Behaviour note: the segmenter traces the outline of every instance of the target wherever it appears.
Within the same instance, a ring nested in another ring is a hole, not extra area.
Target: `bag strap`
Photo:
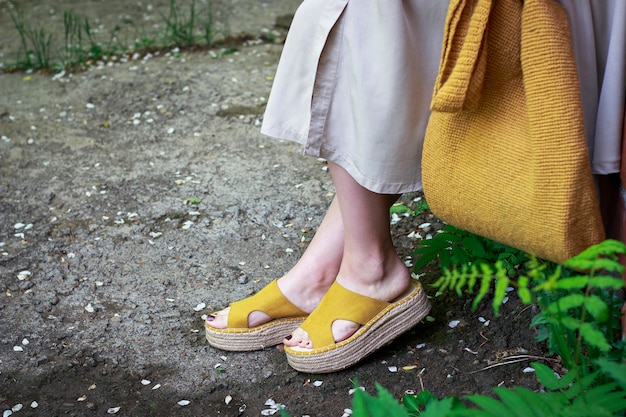
[[[431,111],[452,112],[474,108],[479,101],[486,68],[487,52],[486,34],[491,7],[494,0],[451,0],[446,19],[439,71],[431,103]]]

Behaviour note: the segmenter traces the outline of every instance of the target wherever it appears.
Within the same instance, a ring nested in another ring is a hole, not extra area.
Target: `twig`
[[[425,371],[426,368],[422,368],[417,375],[420,383],[421,391],[425,391],[425,387],[424,385],[422,376]]]
[[[533,305],[532,304],[527,306],[519,312],[515,318],[516,319],[521,316],[524,312],[530,308],[532,308]]]
[[[474,371],[469,373],[472,374],[480,372],[497,367],[526,361],[530,359],[549,361],[558,362],[558,360],[549,358],[530,355],[514,355],[516,356],[511,356],[504,360],[503,362],[490,365],[484,368]]]
[[[490,342],[490,339],[489,339],[484,335],[482,331],[479,333],[481,337],[485,340],[480,346],[481,347],[482,347],[486,344]]]

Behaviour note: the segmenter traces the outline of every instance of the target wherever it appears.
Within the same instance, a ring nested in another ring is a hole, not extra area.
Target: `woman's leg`
[[[337,280],[344,287],[354,292],[381,300],[390,301],[400,296],[409,285],[410,273],[407,267],[397,254],[393,245],[390,229],[389,208],[397,196],[374,193],[361,186],[342,168],[330,162],[330,168],[337,193],[336,197],[341,215],[344,239],[343,254]],[[355,323],[338,320],[332,326],[335,341],[345,340],[360,327]],[[283,341],[287,346],[313,347],[305,331],[299,328]]]
[[[342,219],[336,197],[335,197],[316,233],[301,258],[289,272],[278,280],[278,286],[285,297],[295,305],[305,312],[311,312],[317,305],[337,276],[341,262],[344,244]],[[215,315],[207,317],[207,323],[211,326],[217,328],[227,328],[228,307]],[[248,323],[251,328],[269,321],[270,317],[261,312],[257,311],[250,314]]]

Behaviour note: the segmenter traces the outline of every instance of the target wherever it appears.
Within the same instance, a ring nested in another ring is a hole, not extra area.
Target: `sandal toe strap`
[[[249,328],[248,319],[249,315],[254,311],[259,311],[265,313],[273,319],[277,319],[295,317],[305,317],[307,314],[291,303],[281,292],[277,284],[277,279],[273,281],[255,294],[242,300],[231,303],[228,318],[228,328]]]
[[[366,324],[374,317],[389,305],[390,303],[365,296],[351,291],[334,282],[331,287],[318,306],[309,316],[300,327],[307,332],[314,347],[318,348],[333,345],[335,342],[332,332],[332,325],[335,320],[347,320],[357,323],[362,326]]]

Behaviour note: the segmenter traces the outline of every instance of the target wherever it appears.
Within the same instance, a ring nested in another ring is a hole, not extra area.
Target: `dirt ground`
[[[312,237],[335,191],[324,162],[302,156],[298,145],[261,136],[259,126],[286,30],[274,24],[293,14],[299,0],[224,0],[231,30],[257,36],[271,31],[277,42],[240,42],[236,53],[220,56],[220,50],[141,55],[93,65],[85,71],[72,74],[0,72],[0,411],[27,416],[270,416],[281,403],[292,416],[342,416],[352,403],[349,391],[355,380],[372,393],[379,382],[399,398],[405,391],[429,390],[438,396],[488,393],[495,386],[538,388],[534,375],[526,370],[532,356],[544,356],[528,323],[536,311],[521,307],[513,297],[494,318],[487,299],[475,313],[470,311],[471,299],[434,298],[430,319],[351,369],[329,375],[302,375],[289,367],[279,347],[251,353],[230,353],[210,348],[204,340],[202,315],[258,290],[291,267]],[[117,25],[128,31],[142,22],[158,22],[160,13],[167,13],[169,1],[20,0],[28,22],[44,24],[58,35],[63,11],[73,9],[79,16],[87,16],[104,31]],[[404,217],[392,226],[399,253],[408,260],[417,243],[416,234],[434,233],[441,225],[429,212],[416,217]],[[10,2],[0,0],[0,62],[12,62],[19,39],[9,18]],[[434,266],[419,273],[427,285],[437,277]],[[403,196],[409,205],[420,195]]]

